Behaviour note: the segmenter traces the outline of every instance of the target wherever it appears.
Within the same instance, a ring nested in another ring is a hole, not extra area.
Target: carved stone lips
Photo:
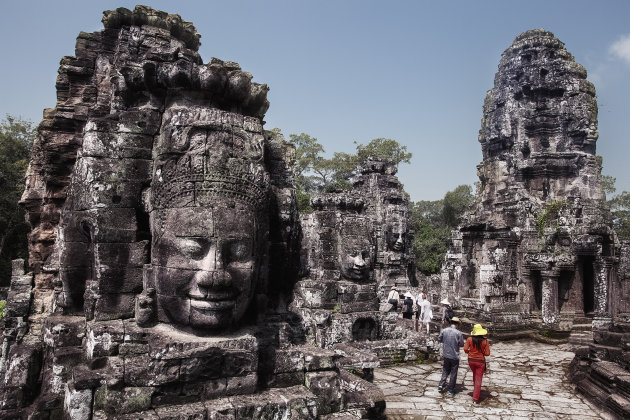
[[[229,291],[223,292],[210,292],[205,296],[194,296],[190,295],[190,303],[191,307],[200,310],[222,310],[231,309],[235,304],[235,296],[233,292]]]
[[[359,268],[355,267],[350,269],[350,272],[355,275],[361,276],[366,272],[366,268]]]

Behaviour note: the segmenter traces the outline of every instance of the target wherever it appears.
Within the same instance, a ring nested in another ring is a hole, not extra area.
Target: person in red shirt
[[[479,403],[481,383],[486,366],[485,357],[490,355],[490,348],[487,338],[486,340],[487,330],[483,329],[482,324],[475,324],[471,333],[467,339],[464,346],[464,350],[468,355],[468,361],[471,371],[473,374],[473,383],[474,387],[473,394],[473,400],[475,403]]]

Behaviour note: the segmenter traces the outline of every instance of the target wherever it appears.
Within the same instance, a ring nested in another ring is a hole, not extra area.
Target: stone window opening
[[[371,341],[376,340],[377,336],[377,325],[374,319],[370,318],[359,318],[353,323],[352,328],[352,335],[353,341]]]

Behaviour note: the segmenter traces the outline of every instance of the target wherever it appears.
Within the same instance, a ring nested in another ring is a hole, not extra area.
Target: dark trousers
[[[441,381],[440,379],[439,386],[443,388],[446,383],[446,379],[450,376],[449,384],[448,385],[447,390],[454,393],[456,383],[459,364],[459,359],[454,359],[444,358]]]

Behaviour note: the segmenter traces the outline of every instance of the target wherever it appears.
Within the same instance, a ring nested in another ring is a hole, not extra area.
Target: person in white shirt
[[[397,312],[398,305],[399,299],[399,295],[396,289],[395,285],[391,286],[391,290],[388,295],[388,301],[392,306],[390,310],[390,312]]]
[[[415,299],[416,304],[415,307],[416,312],[415,327],[415,331],[419,331],[419,321],[421,314],[421,307],[424,300],[422,296],[423,296],[423,292],[419,291]]]
[[[426,294],[422,293],[422,297],[424,300],[421,307],[421,315],[420,317],[422,322],[426,327],[427,334],[429,334],[430,326],[430,322],[432,319],[433,314],[432,311],[432,307],[430,301],[426,299]]]

